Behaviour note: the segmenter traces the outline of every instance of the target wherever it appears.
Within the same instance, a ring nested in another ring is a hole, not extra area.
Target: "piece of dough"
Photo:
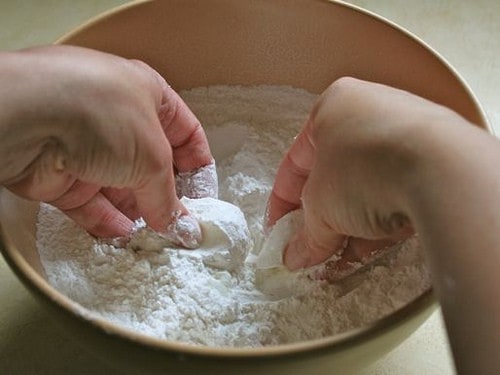
[[[286,246],[290,240],[303,224],[303,211],[300,209],[287,214],[278,220],[265,240],[256,260],[256,274],[255,285],[259,290],[267,295],[269,299],[277,300],[293,296],[306,294],[318,286],[316,283],[309,279],[307,272],[303,270],[292,272],[287,269],[283,264],[283,253]]]
[[[277,221],[268,236],[265,240],[256,260],[256,265],[258,269],[269,269],[283,266],[283,251],[291,238],[303,224],[303,213],[302,208],[288,213]]]
[[[202,232],[202,241],[199,247],[194,250],[179,249],[159,234],[148,228],[139,228],[132,236],[129,246],[138,251],[177,251],[180,256],[201,257],[204,264],[223,269],[232,270],[242,265],[252,245],[252,242],[245,217],[241,210],[236,206],[224,201],[210,198],[191,199],[184,197],[180,200],[190,212],[199,222]]]

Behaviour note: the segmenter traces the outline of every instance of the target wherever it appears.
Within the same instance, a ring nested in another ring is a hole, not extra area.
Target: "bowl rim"
[[[30,291],[66,313],[93,328],[97,328],[102,334],[119,337],[127,342],[170,352],[197,357],[206,357],[232,359],[269,358],[280,358],[289,356],[306,355],[322,351],[337,352],[387,333],[388,329],[403,325],[426,311],[434,311],[438,305],[431,286],[413,300],[390,314],[367,325],[338,334],[324,338],[293,343],[254,348],[248,347],[237,348],[233,347],[213,347],[197,345],[157,338],[128,329],[99,317],[53,288],[43,277],[36,272],[22,255],[0,223],[0,251],[11,268],[24,283]],[[429,45],[417,36],[396,23],[362,7],[340,0],[302,0],[326,3],[347,8],[384,24],[401,33],[427,50],[449,71],[462,87],[476,109],[481,120],[481,126],[492,134],[492,128],[478,99],[467,83],[452,65]],[[63,44],[69,39],[86,29],[123,11],[149,3],[156,0],[136,0],[110,9],[93,17],[59,37],[53,44]]]

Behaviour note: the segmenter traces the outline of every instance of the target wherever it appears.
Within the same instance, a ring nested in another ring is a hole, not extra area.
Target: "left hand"
[[[347,78],[343,78],[332,84],[319,98],[307,122],[280,165],[269,201],[267,215],[267,227],[272,226],[285,213],[300,207],[304,210],[304,226],[289,243],[284,255],[284,262],[291,269],[305,268],[323,262],[334,255],[341,259],[328,262],[328,279],[341,278],[355,270],[359,263],[366,264],[388,247],[412,234],[413,227],[407,213],[407,208],[401,205],[405,196],[406,178],[413,178],[408,171],[413,171],[414,155],[407,155],[412,148],[407,144],[416,128],[426,130],[443,122],[466,122],[448,109],[406,92],[378,84]]]

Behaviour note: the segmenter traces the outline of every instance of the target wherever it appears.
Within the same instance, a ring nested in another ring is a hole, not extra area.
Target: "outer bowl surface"
[[[288,85],[319,93],[336,79],[346,75],[396,86],[450,107],[477,125],[488,129],[484,114],[472,93],[452,68],[425,44],[390,22],[350,5],[322,0],[167,0],[138,2],[118,8],[91,21],[61,39],[58,43],[79,45],[145,61],[159,71],[176,90],[216,84],[254,85],[259,84]],[[195,347],[136,334],[100,319],[88,316],[81,307],[52,288],[46,281],[35,246],[36,203],[24,201],[3,190],[0,194],[1,247],[4,255],[11,267],[68,332],[86,348],[116,367],[132,373],[181,373],[253,374],[257,371],[270,374],[345,373],[372,362],[399,344],[427,319],[437,305],[430,289],[411,303],[387,317],[368,326],[324,339],[259,349],[236,349]]]

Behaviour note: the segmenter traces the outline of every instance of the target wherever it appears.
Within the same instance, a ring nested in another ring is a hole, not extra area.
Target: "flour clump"
[[[316,96],[301,90],[279,86],[240,87],[214,86],[182,92],[182,96],[203,124],[217,165],[220,201],[209,198],[182,201],[199,221],[203,236],[201,247],[195,250],[185,250],[157,240],[146,228],[139,229],[128,246],[113,245],[94,239],[55,208],[44,204],[40,208],[37,227],[37,246],[48,281],[56,289],[78,303],[92,315],[145,335],[197,345],[224,347],[260,347],[321,338],[352,329],[386,316],[423,293],[430,286],[430,278],[417,240],[406,241],[385,264],[378,263],[363,274],[363,278],[348,290],[337,285],[313,280],[304,273],[290,273],[279,264],[285,237],[293,231],[290,226],[275,238],[265,238],[262,224],[267,201],[279,162],[306,120]]]

